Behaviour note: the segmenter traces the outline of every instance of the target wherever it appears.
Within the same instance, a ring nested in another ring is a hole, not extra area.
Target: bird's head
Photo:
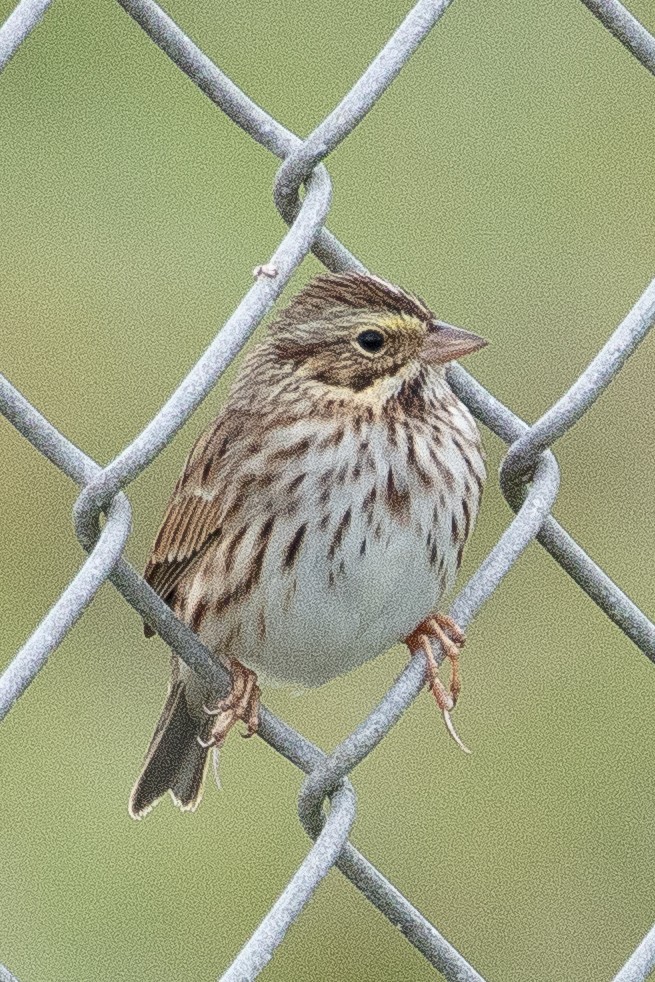
[[[362,273],[351,272],[342,274],[330,274],[317,277],[282,311],[271,327],[271,341],[279,357],[294,364],[294,370],[306,378],[359,392],[384,379],[403,378],[423,365],[440,366],[482,348],[487,342],[477,335],[439,321],[422,300],[377,277]]]

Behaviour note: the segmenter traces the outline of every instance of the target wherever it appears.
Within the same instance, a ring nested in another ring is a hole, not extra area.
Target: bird
[[[210,686],[173,653],[169,693],[129,801],[130,815],[142,818],[168,790],[181,810],[194,811],[201,799],[210,747],[221,747],[234,724],[242,720],[249,735],[257,731],[261,683],[303,688],[321,686],[404,641],[412,654],[426,654],[426,679],[453,737],[457,738],[449,716],[461,689],[458,655],[465,636],[454,621],[438,611],[439,602],[452,588],[479,508],[487,471],[478,425],[445,379],[447,363],[483,348],[486,339],[439,320],[421,298],[373,274],[351,271],[319,275],[309,282],[272,321],[265,338],[246,354],[222,410],[194,444],[171,496],[144,573],[145,580],[231,674],[231,693],[213,705]],[[439,679],[431,644],[436,639],[451,663],[450,688]]]

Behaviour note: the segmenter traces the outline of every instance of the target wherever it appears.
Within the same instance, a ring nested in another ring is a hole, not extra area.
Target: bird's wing
[[[200,436],[187,459],[184,470],[175,487],[149,558],[144,575],[147,583],[170,605],[181,577],[220,532],[227,505],[229,468],[230,449],[243,433],[245,421],[232,415],[221,414]]]

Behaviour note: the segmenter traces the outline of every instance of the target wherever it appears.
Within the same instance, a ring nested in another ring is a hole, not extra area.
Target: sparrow
[[[209,685],[174,654],[168,695],[128,805],[131,816],[142,817],[167,790],[183,810],[193,811],[200,802],[210,747],[220,747],[239,719],[250,735],[257,730],[260,682],[314,688],[348,672],[401,641],[427,657],[426,680],[454,737],[450,716],[461,686],[457,657],[465,635],[437,607],[452,588],[479,509],[486,474],[479,431],[469,411],[447,385],[446,364],[485,346],[484,338],[438,320],[422,299],[374,275],[349,272],[318,276],[272,322],[267,337],[246,355],[223,409],[195,443],[172,494],[144,573],[146,581],[232,675],[232,691],[215,705]],[[449,690],[439,678],[431,645],[437,639],[452,666]]]

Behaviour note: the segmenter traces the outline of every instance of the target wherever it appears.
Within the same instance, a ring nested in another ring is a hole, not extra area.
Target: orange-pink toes
[[[407,637],[406,642],[412,656],[420,652],[424,653],[427,661],[426,681],[437,703],[449,734],[463,752],[471,753],[456,732],[450,714],[456,703],[461,690],[461,677],[459,669],[459,652],[465,641],[465,635],[454,621],[446,615],[436,614],[426,619]],[[445,657],[451,662],[451,676],[448,690],[438,675],[438,666],[433,654],[431,640],[438,640],[442,647]]]
[[[247,732],[243,735],[250,737],[256,733],[259,725],[259,710],[260,692],[256,673],[246,667],[236,660],[232,660],[230,665],[232,677],[232,688],[227,697],[219,701],[215,708],[202,707],[208,715],[215,716],[216,720],[208,740],[203,740],[198,736],[198,742],[203,748],[216,747],[221,748],[229,732],[238,721],[244,721]]]

